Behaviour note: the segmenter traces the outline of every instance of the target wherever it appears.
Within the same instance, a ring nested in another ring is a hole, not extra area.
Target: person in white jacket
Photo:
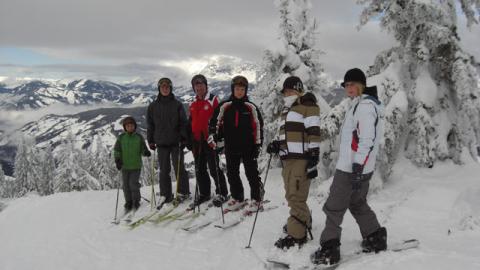
[[[348,208],[358,224],[363,239],[362,246],[364,252],[377,252],[385,250],[387,246],[386,239],[387,235],[386,229],[379,224],[375,214],[369,206],[366,199],[369,187],[369,182],[374,172],[376,157],[383,132],[383,106],[378,99],[376,86],[367,87],[365,74],[357,67],[346,72],[342,85],[345,89],[348,97],[354,99],[351,107],[346,114],[341,130],[339,155],[335,172],[329,195],[322,210],[326,213],[326,224],[320,238],[320,248],[310,256],[313,264],[336,264],[340,259],[340,249],[341,227],[344,215]]]

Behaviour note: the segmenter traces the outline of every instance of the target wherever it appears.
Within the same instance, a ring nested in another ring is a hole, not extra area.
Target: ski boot
[[[331,239],[321,244],[321,248],[320,248],[312,254],[310,258],[312,263],[315,264],[332,265],[337,264],[340,260],[340,243],[339,239]]]
[[[218,194],[213,198],[212,203],[215,207],[219,207],[228,200],[228,196],[226,195],[222,195]]]
[[[245,211],[251,213],[257,212],[259,210],[263,210],[263,206],[262,202],[260,202],[256,200],[252,200],[249,205],[245,208]]]
[[[376,231],[370,234],[364,239],[363,240],[361,245],[362,247],[362,251],[366,253],[374,252],[377,253],[381,251],[385,251],[387,248],[387,232],[385,227],[381,227]]]
[[[229,199],[231,200],[228,200],[227,205],[224,209],[224,211],[236,211],[242,208],[247,205],[248,202],[244,200],[240,201],[233,198]]]
[[[177,205],[189,199],[190,197],[190,195],[188,194],[178,194],[174,200],[173,199],[173,204],[176,205]]]
[[[191,209],[193,209],[203,203],[209,200],[210,200],[210,196],[205,196],[201,195],[199,196],[190,204],[188,208]]]
[[[289,235],[288,235],[285,237],[281,238],[276,241],[274,245],[278,248],[281,249],[288,249],[296,245],[297,244],[300,249],[307,241],[307,237],[305,234],[305,237],[298,239],[295,238]]]

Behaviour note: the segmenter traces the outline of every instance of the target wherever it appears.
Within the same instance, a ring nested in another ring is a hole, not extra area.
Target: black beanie
[[[286,89],[292,89],[297,91],[300,93],[302,93],[304,91],[303,84],[300,78],[296,76],[291,76],[287,78],[286,78],[283,84],[283,88],[281,92],[283,93],[285,90]]]
[[[341,86],[344,87],[346,82],[358,82],[366,86],[366,77],[363,71],[358,68],[354,68],[347,71],[344,77],[344,82],[341,83]]]

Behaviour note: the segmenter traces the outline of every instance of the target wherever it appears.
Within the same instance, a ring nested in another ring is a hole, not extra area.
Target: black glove
[[[149,143],[149,148],[153,151],[157,150],[156,149],[156,144],[154,143]]]
[[[144,154],[144,156],[149,157],[151,156],[151,152],[149,150],[145,149]]]
[[[256,159],[258,158],[261,152],[261,145],[255,145],[252,151],[252,156]]]
[[[280,141],[273,141],[269,143],[266,150],[268,154],[279,154],[280,150]]]
[[[220,154],[222,153],[224,149],[224,145],[225,145],[223,140],[219,140],[218,142],[217,140],[215,151],[218,153],[216,154]]]
[[[317,164],[318,166],[319,160],[319,151],[317,150],[312,150],[308,152],[307,174],[307,176],[308,179],[313,179],[317,177],[318,175]]]
[[[118,159],[115,159],[116,168],[119,170],[123,169],[122,168],[122,164],[123,166],[122,160],[120,158],[116,158]]]
[[[352,172],[353,176],[351,182],[352,180],[352,190],[357,191],[362,188],[361,187],[363,179],[363,170],[364,166],[360,164],[356,163],[353,163],[352,168]]]

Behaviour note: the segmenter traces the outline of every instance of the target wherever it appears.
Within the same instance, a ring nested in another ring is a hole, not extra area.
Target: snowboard
[[[364,253],[360,250],[349,254],[343,255],[341,259],[338,263],[331,265],[316,265],[312,264],[301,267],[298,269],[323,270],[332,270],[337,268],[343,263],[349,262],[360,258],[367,255],[372,255],[372,253]],[[395,252],[399,252],[419,247],[420,242],[416,239],[410,239],[408,240],[404,240],[400,242],[389,245],[386,251]],[[287,261],[280,258],[269,257],[265,260],[272,265],[287,269],[290,268],[290,262]]]

